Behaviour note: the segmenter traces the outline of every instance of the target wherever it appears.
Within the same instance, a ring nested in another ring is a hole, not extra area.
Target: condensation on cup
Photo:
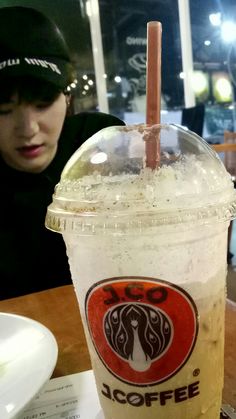
[[[88,140],[80,147],[65,166],[48,210],[46,220],[47,227],[62,234],[65,241],[73,280],[79,304],[101,405],[106,419],[131,419],[215,419],[219,418],[223,386],[225,286],[226,273],[227,233],[230,220],[236,217],[236,197],[233,184],[220,159],[205,141],[195,134],[176,125],[137,125],[103,129]],[[160,163],[154,170],[145,166],[145,151],[148,140],[155,137],[159,139],[161,148]]]

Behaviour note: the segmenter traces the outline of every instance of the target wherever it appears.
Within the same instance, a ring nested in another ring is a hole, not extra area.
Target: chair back
[[[223,160],[224,163],[227,170],[231,175],[234,181],[236,180],[236,132],[224,131],[224,142],[221,144],[215,144],[210,146],[217,152],[220,153],[224,153]]]
[[[204,123],[205,108],[204,104],[200,104],[193,107],[188,108],[184,108],[182,111],[181,125],[186,127],[200,136],[202,136]]]

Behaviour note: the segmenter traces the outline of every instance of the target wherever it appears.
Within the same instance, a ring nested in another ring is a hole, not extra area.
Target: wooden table
[[[74,291],[73,286],[64,286],[57,288],[8,300],[0,301],[0,311],[24,315],[38,321],[43,324],[51,330],[55,336],[59,347],[59,352],[58,361],[52,377],[57,377],[87,370],[91,368],[91,366],[86,343],[77,302]],[[223,401],[230,404],[236,409],[236,304],[227,300],[226,315],[226,329],[225,352],[225,382],[223,396]]]

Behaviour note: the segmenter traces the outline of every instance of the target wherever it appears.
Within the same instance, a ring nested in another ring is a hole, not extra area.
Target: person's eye
[[[0,103],[0,115],[7,115],[13,112],[15,104],[14,101],[10,100],[7,100]]]
[[[39,101],[35,103],[35,106],[39,109],[45,109],[50,107],[51,106],[53,102],[51,101]]]
[[[2,107],[0,104],[0,115],[7,115],[11,113],[13,109],[11,108],[13,107]]]

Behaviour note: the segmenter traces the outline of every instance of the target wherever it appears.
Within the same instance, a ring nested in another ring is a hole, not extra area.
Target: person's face
[[[14,94],[7,103],[0,103],[0,153],[5,162],[11,167],[17,170],[32,173],[39,173],[46,169],[53,159],[56,153],[59,139],[66,113],[67,108],[65,95],[62,92],[56,99],[50,102],[40,100],[33,103],[20,102],[18,94]]]

